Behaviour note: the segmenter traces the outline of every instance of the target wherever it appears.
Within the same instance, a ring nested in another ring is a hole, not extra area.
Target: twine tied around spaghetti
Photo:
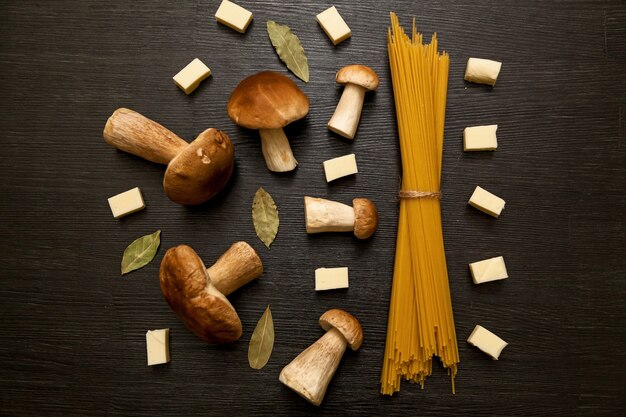
[[[441,192],[415,191],[417,190],[400,190],[398,196],[401,199],[409,199],[424,198],[441,199]]]

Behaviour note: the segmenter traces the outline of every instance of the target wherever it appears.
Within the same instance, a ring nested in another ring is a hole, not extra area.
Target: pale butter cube
[[[484,126],[480,126],[468,127],[464,129],[464,151],[492,151],[497,149],[497,138],[496,133],[498,125],[486,125]]]
[[[149,366],[168,363],[170,361],[169,348],[169,329],[160,329],[158,330],[151,330],[146,333],[147,361]]]
[[[335,6],[333,6],[320,13],[316,16],[316,20],[333,43],[335,46],[352,35],[350,29],[337,10]]]
[[[336,179],[351,175],[358,173],[358,170],[356,162],[355,154],[351,154],[331,159],[323,162],[324,169],[327,182],[330,182]]]
[[[505,200],[502,199],[493,194],[478,186],[477,186],[474,191],[468,202],[468,204],[472,206],[485,213],[497,218],[501,213],[505,205]]]
[[[211,71],[202,61],[196,58],[174,76],[173,79],[176,85],[180,88],[188,95],[196,89],[202,81],[211,75]]]
[[[109,198],[108,197],[108,202],[113,215],[117,219],[144,209],[145,205],[140,189],[137,187],[132,189]]]
[[[479,325],[478,324],[470,335],[467,341],[472,345],[479,348],[482,351],[491,356],[494,360],[498,360],[502,350],[509,344],[507,343],[496,335]]]
[[[245,33],[245,32],[253,17],[252,13],[244,8],[234,3],[227,0],[223,0],[218,9],[215,15],[217,21],[241,33]]]
[[[502,63],[497,61],[477,58],[469,58],[467,63],[465,75],[465,80],[472,82],[494,86],[500,71]]]
[[[491,258],[469,264],[469,266],[474,283],[479,284],[492,281],[505,279],[509,277],[506,268],[503,256]]]
[[[319,291],[337,289],[349,287],[348,276],[348,267],[340,267],[338,268],[318,268],[315,272],[315,290]]]

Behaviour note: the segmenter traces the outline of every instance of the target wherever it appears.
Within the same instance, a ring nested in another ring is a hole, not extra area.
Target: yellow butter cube
[[[324,31],[331,40],[335,46],[352,35],[350,29],[337,10],[335,6],[333,6],[317,15],[316,18],[318,22]]]
[[[477,186],[470,199],[467,203],[470,205],[485,213],[497,218],[501,213],[505,205],[505,200],[502,199],[493,194],[478,186]]]
[[[476,325],[474,330],[470,335],[467,341],[472,345],[477,347],[497,361],[502,351],[508,344],[498,336],[481,326],[480,325]]]
[[[141,210],[145,208],[145,204],[140,189],[137,187],[109,198],[108,202],[114,218],[118,219]]]
[[[173,77],[174,83],[188,95],[196,89],[202,81],[211,75],[211,70],[200,60],[196,58]]]
[[[215,15],[216,20],[220,23],[225,25],[241,33],[245,33],[245,32],[253,17],[252,13],[244,8],[228,0],[223,0],[218,9]]]

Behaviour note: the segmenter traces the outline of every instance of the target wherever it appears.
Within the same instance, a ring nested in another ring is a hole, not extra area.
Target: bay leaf
[[[279,224],[278,210],[274,201],[270,194],[260,187],[255,194],[252,206],[252,217],[255,230],[257,235],[264,244],[269,248],[276,236],[278,230]]]
[[[249,345],[248,356],[250,366],[254,369],[261,369],[266,365],[272,353],[274,342],[274,330],[273,321],[269,304],[264,313],[259,320],[251,337]]]
[[[305,82],[309,82],[309,70],[307,57],[300,41],[298,37],[288,26],[279,24],[271,20],[267,20],[267,29],[271,42],[280,58],[286,65],[288,69],[294,73],[299,78]]]
[[[160,235],[161,231],[157,230],[156,232],[141,237],[132,242],[125,250],[123,256],[121,264],[121,276],[132,271],[140,268],[148,264],[154,257],[160,244]]]

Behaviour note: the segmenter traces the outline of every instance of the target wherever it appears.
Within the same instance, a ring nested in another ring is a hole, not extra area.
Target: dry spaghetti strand
[[[422,34],[417,32],[414,20],[410,38],[404,31],[395,13],[391,13],[391,26],[388,31],[388,49],[399,135],[403,173],[398,231],[386,345],[381,380],[381,393],[390,395],[399,390],[402,379],[424,386],[425,379],[432,374],[432,358],[437,355],[452,378],[452,392],[459,358],[451,301],[443,240],[440,205],[439,196],[449,64],[449,54],[439,52],[436,33],[429,44],[424,44]]]

